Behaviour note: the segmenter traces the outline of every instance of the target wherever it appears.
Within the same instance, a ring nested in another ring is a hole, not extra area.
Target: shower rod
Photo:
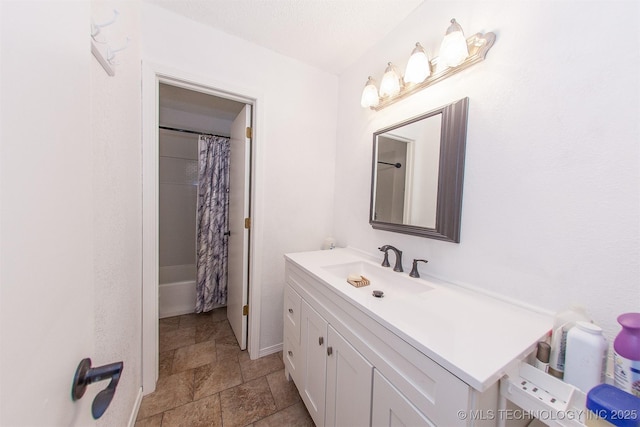
[[[164,126],[159,126],[160,130],[161,129],[180,132],[184,133],[195,134],[199,135],[212,136],[226,138],[231,138],[228,136],[218,135],[202,132],[184,129],[170,127]]]
[[[401,168],[401,163],[391,163],[382,161],[378,161],[379,164],[382,164],[394,166],[396,168]]]

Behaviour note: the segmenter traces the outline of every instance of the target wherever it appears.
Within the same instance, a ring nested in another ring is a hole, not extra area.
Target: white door
[[[1,208],[0,371],[0,426],[93,426],[90,406],[95,394],[105,387],[90,386],[82,399],[75,402],[70,397],[73,376],[81,359],[94,356],[93,226],[92,162],[93,148],[90,139],[90,60],[87,27],[90,20],[90,2],[40,2],[35,6],[30,2],[1,2],[2,44],[0,48],[2,67],[1,125]],[[46,67],[34,66],[34,57]]]
[[[227,316],[241,349],[247,349],[247,317],[244,313],[243,308],[248,302],[248,269],[249,229],[245,227],[245,218],[249,218],[250,173],[251,140],[248,136],[247,130],[251,125],[251,105],[246,105],[235,119],[231,127],[230,180],[229,225],[228,282]]]

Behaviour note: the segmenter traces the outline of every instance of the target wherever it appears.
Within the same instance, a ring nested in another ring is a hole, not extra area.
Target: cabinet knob
[[[288,352],[288,355],[291,357],[293,357],[293,353],[290,349]]]
[[[333,347],[328,347],[327,350],[327,355],[330,356],[331,356],[333,351],[332,348]]]
[[[319,341],[319,345],[322,346],[324,342],[324,338],[321,336],[318,341]]]
[[[289,308],[288,311],[291,315],[292,314],[294,313],[294,310],[291,308]]]

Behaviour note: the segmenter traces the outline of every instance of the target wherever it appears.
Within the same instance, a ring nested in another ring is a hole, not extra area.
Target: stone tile
[[[171,375],[175,350],[168,350],[170,351],[161,352],[159,355],[159,378]]]
[[[216,348],[217,356],[217,360],[229,359],[238,360],[238,357],[242,352],[234,335],[230,335],[222,338],[215,339]]]
[[[196,326],[195,342],[201,342],[206,340],[217,339],[233,336],[233,332],[228,321],[224,320],[225,321],[206,323],[200,324]]]
[[[165,318],[159,320],[159,333],[162,334],[163,332],[167,332],[173,330],[175,330],[179,328],[180,319],[178,315],[177,317],[173,317]]]
[[[239,364],[237,360],[229,359],[223,359],[210,364],[195,368],[194,373],[194,399],[197,400],[205,396],[211,395],[235,386],[242,384],[242,376]]]
[[[162,412],[161,413],[154,416],[146,418],[143,419],[135,422],[134,427],[161,427],[163,416]]]
[[[275,413],[277,409],[265,377],[262,377],[227,390],[221,391],[220,396],[222,411],[223,423],[225,427],[242,426],[249,424]]]
[[[217,360],[216,351],[216,346],[214,341],[205,341],[200,343],[187,346],[176,349],[174,358],[172,372],[175,373],[194,368],[215,362]]]
[[[301,398],[297,389],[293,381],[289,381],[285,378],[284,369],[277,371],[270,374],[266,377],[276,405],[279,410],[290,406],[301,401]]]
[[[171,410],[164,413],[164,417],[162,421],[162,427],[222,427],[222,416],[219,393],[188,403]]]
[[[156,391],[144,397],[141,404],[138,414],[137,419],[141,420],[192,401],[193,397],[194,374],[193,369],[159,379],[156,387]]]
[[[180,316],[180,328],[196,327],[199,325],[209,324],[214,322],[211,312],[206,313],[194,313]]]
[[[314,427],[313,421],[303,403],[300,402],[273,414],[254,423],[254,427],[278,427],[285,426],[308,427]]]
[[[213,322],[217,322],[227,320],[227,309],[226,307],[223,307],[215,309],[209,313],[211,313],[211,319]]]
[[[189,327],[191,328],[178,329],[165,332],[159,335],[159,351],[162,352],[193,344],[195,343],[195,327]]]
[[[260,377],[284,368],[283,360],[276,353],[265,356],[255,360],[250,359],[248,352],[244,351],[239,355],[239,360],[242,371],[242,375],[245,382],[255,378]]]

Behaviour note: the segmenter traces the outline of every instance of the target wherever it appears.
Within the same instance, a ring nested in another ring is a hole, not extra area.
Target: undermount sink
[[[359,275],[364,277],[370,281],[370,285],[359,288],[358,289],[370,294],[375,290],[384,291],[384,297],[402,297],[410,295],[415,296],[434,289],[422,280],[412,278],[406,273],[395,272],[390,268],[380,266],[364,261],[358,261],[341,264],[323,266],[322,269],[329,273],[337,279],[342,280],[345,286],[353,286],[347,282],[348,275]]]

